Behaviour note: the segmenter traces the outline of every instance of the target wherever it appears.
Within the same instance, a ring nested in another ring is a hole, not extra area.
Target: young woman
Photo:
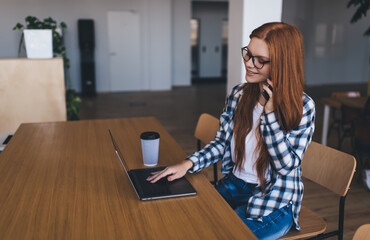
[[[242,55],[246,72],[246,83],[235,86],[226,101],[226,105],[220,117],[220,127],[215,139],[198,152],[190,156],[181,163],[171,166],[160,172],[153,173],[147,180],[153,182],[167,176],[169,181],[182,177],[188,172],[197,172],[222,159],[222,172],[226,175],[215,185],[219,192],[256,236],[260,239],[276,239],[286,234],[293,225],[299,230],[298,217],[300,210],[303,193],[303,184],[301,178],[301,167],[302,158],[311,140],[314,130],[315,108],[313,100],[303,92],[304,78],[304,58],[302,37],[297,27],[284,23],[266,23],[253,31],[250,36],[250,43],[242,49]]]

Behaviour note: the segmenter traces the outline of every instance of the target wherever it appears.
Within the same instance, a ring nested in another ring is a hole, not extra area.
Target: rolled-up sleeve
[[[220,127],[220,129],[217,133],[215,139],[213,140],[208,144],[201,150],[197,152],[196,152],[187,158],[185,159],[193,162],[193,166],[189,171],[190,173],[197,172],[222,159],[223,153],[224,155],[225,144],[224,135],[225,135],[222,129]]]

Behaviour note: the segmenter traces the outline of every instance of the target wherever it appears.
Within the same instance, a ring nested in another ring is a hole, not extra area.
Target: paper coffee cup
[[[144,165],[149,166],[154,166],[158,164],[159,144],[160,137],[159,133],[155,132],[144,132],[140,135],[141,141],[141,142],[143,161]]]

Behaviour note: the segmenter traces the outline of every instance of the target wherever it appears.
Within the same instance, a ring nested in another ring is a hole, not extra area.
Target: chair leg
[[[354,155],[355,155],[355,150],[354,137],[352,133],[350,137],[351,139],[350,138],[351,142],[351,154]]]
[[[338,240],[343,240],[343,235],[344,217],[344,209],[346,196],[344,196],[340,198],[339,211],[338,230],[326,233],[324,233],[314,237],[306,239],[307,240],[317,240],[326,239],[330,237],[337,236],[338,238]]]
[[[341,148],[344,138],[344,136],[341,137],[341,135],[338,140],[338,150],[341,150]]]
[[[337,131],[339,127],[338,120],[335,118],[336,114],[336,110],[333,108],[332,107],[331,114],[330,118],[332,119],[329,125],[329,128],[327,136],[329,137],[331,133],[331,131],[335,128],[337,128]]]
[[[342,144],[345,137],[345,132],[339,125],[338,130],[338,149],[341,150]]]
[[[329,137],[334,126],[333,127],[333,123],[330,123],[330,127],[329,127],[327,136]]]
[[[218,179],[217,167],[217,163],[215,163],[213,164],[214,178],[213,185],[215,185],[217,183]]]
[[[217,182],[218,178],[217,167],[217,163],[213,164],[213,166],[214,180],[212,181],[211,182],[214,186]],[[197,140],[197,151],[200,151],[201,149],[201,141],[199,140]]]
[[[344,196],[340,198],[339,214],[338,229],[338,240],[343,240],[343,235],[344,219],[344,212],[345,202],[346,196]]]

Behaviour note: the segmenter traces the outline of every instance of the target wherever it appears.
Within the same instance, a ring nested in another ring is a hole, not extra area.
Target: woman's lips
[[[255,74],[259,74],[256,72],[252,72],[254,71],[247,70],[247,75],[252,76],[257,75]]]

